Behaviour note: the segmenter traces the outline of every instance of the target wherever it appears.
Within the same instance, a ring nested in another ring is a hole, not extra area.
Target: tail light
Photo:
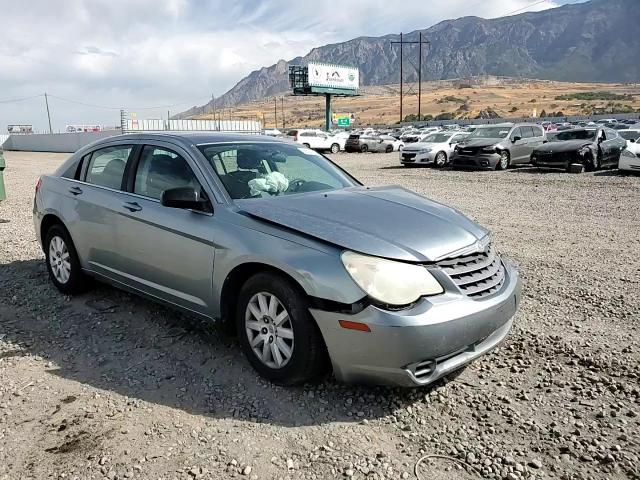
[[[42,183],[42,179],[40,178],[39,178],[35,188],[35,192],[38,193],[41,187]]]

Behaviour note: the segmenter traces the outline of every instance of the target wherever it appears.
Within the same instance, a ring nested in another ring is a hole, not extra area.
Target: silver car
[[[280,384],[300,384],[331,369],[340,381],[410,386],[428,384],[496,347],[508,334],[520,299],[520,279],[515,268],[495,252],[488,231],[456,211],[399,187],[366,187],[323,156],[304,147],[264,136],[171,133],[123,135],[102,140],[78,151],[53,174],[41,177],[36,188],[34,211],[35,231],[44,251],[51,281],[63,294],[83,292],[94,278],[235,329],[249,362],[263,376]]]

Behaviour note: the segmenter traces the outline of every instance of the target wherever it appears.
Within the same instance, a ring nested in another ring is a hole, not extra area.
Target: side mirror
[[[186,209],[202,210],[207,201],[199,196],[201,195],[191,187],[180,187],[163,191],[161,197],[161,205],[169,208]]]
[[[632,143],[636,143],[636,139],[632,139],[634,138],[630,139],[631,144]]]
[[[513,137],[512,138],[512,143],[515,143],[521,140],[522,138],[519,136],[515,136]]]

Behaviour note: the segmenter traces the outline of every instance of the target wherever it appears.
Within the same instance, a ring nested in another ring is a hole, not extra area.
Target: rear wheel
[[[505,150],[505,151],[500,152],[500,157],[498,162],[496,165],[496,170],[505,170],[509,167],[510,163],[510,157],[509,152]]]
[[[447,158],[446,153],[441,151],[442,152],[438,152],[435,158],[434,163],[436,167],[441,168],[445,166],[447,162]]]
[[[47,269],[51,280],[55,287],[62,293],[68,295],[80,293],[86,290],[89,283],[87,277],[83,274],[74,244],[65,228],[60,225],[54,225],[46,231],[44,246]]]
[[[387,145],[387,146],[385,150],[386,153],[392,153],[393,151],[393,146],[391,145]]]
[[[360,149],[360,150],[362,153],[366,153],[368,150],[368,146],[365,144],[363,144]]]
[[[309,312],[306,299],[290,281],[276,274],[266,272],[257,274],[248,280],[242,288],[237,307],[237,325],[241,344],[247,358],[255,370],[262,376],[275,383],[286,385],[300,384],[312,379],[325,371],[328,364],[326,349],[320,332]]]
[[[335,143],[333,144],[332,144],[330,149],[331,153],[335,154],[339,152],[340,151],[340,147],[339,144]]]

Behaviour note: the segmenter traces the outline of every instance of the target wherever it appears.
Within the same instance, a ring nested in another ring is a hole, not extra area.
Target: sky
[[[37,131],[49,130],[43,93],[47,92],[53,131],[63,131],[67,125],[85,124],[110,126],[119,124],[120,108],[136,113],[138,118],[161,118],[207,102],[211,95],[220,96],[251,71],[307,53],[315,47],[347,40],[361,35],[374,36],[426,28],[443,20],[468,15],[492,18],[507,14],[546,9],[582,0],[318,0],[311,1],[269,0],[33,0],[26,1],[0,0],[0,33],[0,134],[5,133],[7,124],[32,124]]]

